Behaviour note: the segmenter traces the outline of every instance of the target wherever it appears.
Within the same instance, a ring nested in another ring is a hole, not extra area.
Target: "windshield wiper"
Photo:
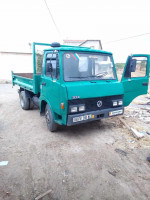
[[[86,78],[95,77],[97,76],[87,76],[83,77],[67,77],[70,78]]]
[[[86,77],[67,77],[70,78],[88,78]]]
[[[95,75],[82,77],[67,77],[70,78],[82,78],[80,79],[85,78],[87,78],[96,77],[94,78],[101,77],[99,78],[103,77],[109,73],[107,72],[102,72],[104,73],[99,73]]]
[[[93,75],[95,76],[91,76],[79,77],[67,77],[70,78],[89,78],[93,77],[97,78],[95,77],[100,77],[102,76]]]

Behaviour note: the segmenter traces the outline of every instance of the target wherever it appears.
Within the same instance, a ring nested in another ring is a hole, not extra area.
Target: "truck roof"
[[[46,49],[43,51],[51,51],[55,50],[62,51],[78,51],[82,52],[80,51],[85,52],[94,52],[92,53],[96,52],[94,53],[100,53],[111,54],[112,56],[112,53],[110,52],[105,51],[96,49],[93,49],[86,47],[73,46],[61,45],[62,46],[58,47]]]

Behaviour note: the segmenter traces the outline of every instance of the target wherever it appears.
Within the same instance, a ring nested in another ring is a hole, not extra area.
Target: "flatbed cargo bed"
[[[40,91],[40,82],[41,74],[25,73],[13,73],[12,71],[12,83],[14,87],[14,85],[18,85],[18,86],[34,93],[34,94],[38,94]]]

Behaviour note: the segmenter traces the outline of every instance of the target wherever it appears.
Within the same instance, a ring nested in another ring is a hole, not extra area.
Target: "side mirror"
[[[46,72],[51,73],[52,71],[52,64],[50,62],[46,64]]]
[[[49,63],[49,72],[52,73],[52,63]]]
[[[129,78],[131,78],[131,72],[135,72],[136,70],[136,59],[132,59],[131,55],[128,60],[128,61],[125,73],[124,77]]]
[[[136,70],[136,59],[131,59],[130,62],[130,72],[135,72]]]

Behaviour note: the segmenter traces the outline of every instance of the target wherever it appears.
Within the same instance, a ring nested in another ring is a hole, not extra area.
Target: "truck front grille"
[[[115,95],[113,96],[99,97],[93,98],[81,99],[77,99],[69,100],[68,103],[68,107],[74,105],[85,104],[85,108],[86,108],[85,112],[88,112],[93,111],[106,109],[111,108],[113,108],[113,101],[116,100],[121,100],[123,99],[123,95]],[[102,103],[101,107],[98,107],[97,104],[98,101],[101,101]],[[119,106],[114,106],[117,107],[121,107]],[[69,113],[69,108],[68,111]]]

